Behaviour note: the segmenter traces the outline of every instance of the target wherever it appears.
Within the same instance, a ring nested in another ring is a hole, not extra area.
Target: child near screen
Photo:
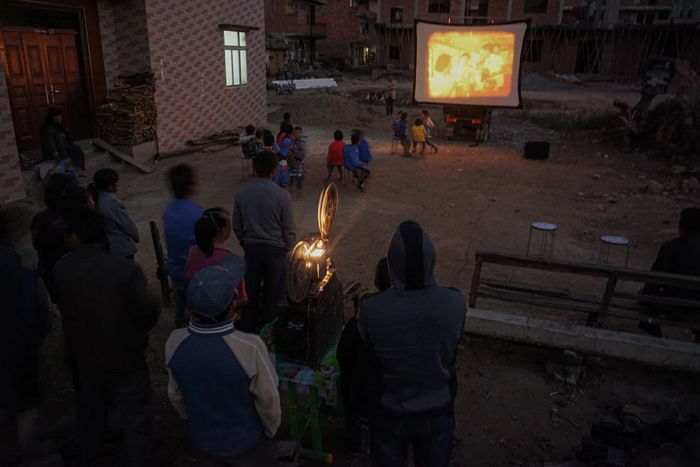
[[[416,152],[419,144],[421,145],[421,149],[420,154],[424,154],[426,142],[426,129],[424,125],[422,120],[419,118],[415,120],[414,124],[411,128],[411,135],[413,143],[412,147],[411,152]]]

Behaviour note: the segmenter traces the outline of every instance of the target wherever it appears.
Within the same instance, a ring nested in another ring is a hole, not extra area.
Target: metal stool
[[[539,243],[539,254],[535,254],[534,256],[539,256],[547,258],[551,258],[553,254],[555,242],[555,235],[558,228],[556,224],[545,222],[533,222],[530,227],[526,255],[528,256],[532,255],[530,251],[533,246],[533,232],[540,236]]]
[[[609,264],[609,256],[612,247],[624,247],[625,251],[625,267],[627,267],[629,262],[630,242],[627,238],[619,236],[602,236],[600,239],[601,243],[598,255],[598,264]]]

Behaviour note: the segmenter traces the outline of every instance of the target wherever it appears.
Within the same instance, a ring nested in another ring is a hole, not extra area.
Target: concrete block
[[[494,311],[479,308],[469,309],[465,330],[470,333],[596,354],[604,356],[633,361],[655,366],[679,369],[700,373],[700,345],[693,343],[610,330],[594,328],[575,324]]]
[[[143,163],[149,163],[153,162],[153,159],[158,152],[158,146],[156,141],[151,141],[132,146],[122,146],[114,145],[114,147],[132,156],[137,161]]]

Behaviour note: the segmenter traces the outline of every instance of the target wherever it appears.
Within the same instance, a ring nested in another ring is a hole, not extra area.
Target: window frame
[[[430,0],[428,6],[428,14],[450,14],[451,10],[451,0]]]
[[[239,29],[232,29],[223,29],[224,63],[224,83],[226,88],[233,88],[245,86],[249,83],[247,46],[248,40],[247,31]],[[235,32],[235,44],[229,44],[230,34]]]
[[[390,23],[398,24],[402,24],[404,21],[404,8],[402,7],[390,7]],[[400,19],[395,21],[394,17],[394,11],[399,11],[400,13]]]

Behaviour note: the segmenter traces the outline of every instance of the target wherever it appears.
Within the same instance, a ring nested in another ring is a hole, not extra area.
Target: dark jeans
[[[231,457],[212,456],[205,454],[198,454],[195,466],[199,467],[269,467],[278,465],[277,455],[276,440],[269,438],[263,434],[258,442],[247,451],[239,456]]]
[[[125,445],[123,450],[126,466],[148,466],[152,464],[152,393],[150,379],[147,369],[131,374],[120,374],[98,375],[84,372],[80,374],[80,391],[77,395],[77,440],[79,445],[81,465],[85,467],[95,465],[95,461],[102,446],[108,423],[108,410],[111,405],[121,414],[125,437]]]
[[[175,327],[178,328],[186,327],[188,324],[188,320],[185,314],[187,299],[186,291],[187,291],[188,282],[184,280],[177,280],[173,279],[172,282],[173,286],[172,291],[173,310],[175,319]]]
[[[264,244],[253,244],[244,246],[246,266],[246,289],[249,301],[243,314],[243,318],[239,324],[240,328],[247,332],[257,332],[266,324],[274,320],[277,316],[277,306],[283,295],[284,284],[287,264],[286,249]]]
[[[6,356],[5,360],[0,363],[0,373],[3,377],[0,387],[0,466],[12,466],[21,464],[21,451],[18,437],[17,414],[21,412],[38,406],[40,401],[37,357],[35,353],[17,361]]]
[[[371,416],[369,420],[370,436],[370,452],[373,467],[403,467],[408,465],[409,444],[413,447],[415,467],[447,467],[450,461],[455,427],[453,413],[446,413],[438,415],[391,415]]]
[[[394,99],[390,97],[386,97],[385,100],[386,111],[386,115],[389,116],[393,115],[393,109]]]

